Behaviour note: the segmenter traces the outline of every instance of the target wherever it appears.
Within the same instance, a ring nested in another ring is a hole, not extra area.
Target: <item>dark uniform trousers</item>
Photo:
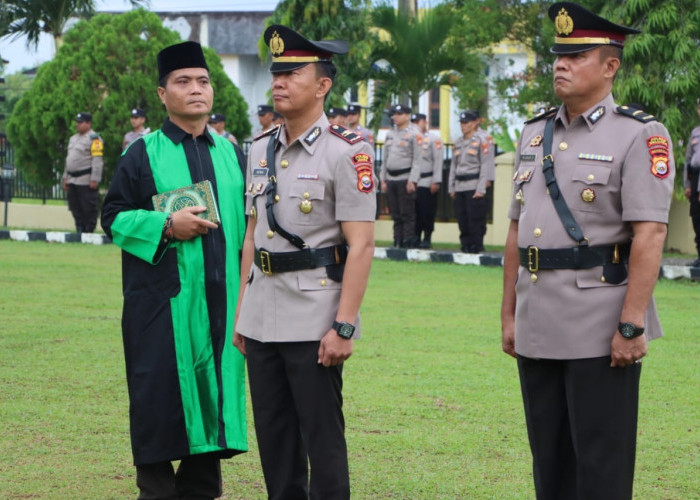
[[[259,342],[246,337],[245,341],[249,381],[257,439],[268,495],[271,500],[320,499],[329,500],[350,498],[349,473],[342,407],[342,364],[327,368],[317,363],[319,342]]]
[[[82,232],[91,233],[96,229],[98,210],[98,189],[92,189],[87,185],[77,185],[69,183],[68,185],[67,198],[69,210],[71,211],[75,220],[77,232]]]
[[[430,237],[433,231],[437,208],[437,194],[431,194],[429,187],[418,187],[416,191],[416,225],[415,236],[420,239],[422,233],[426,240],[430,242]]]
[[[475,190],[457,191],[455,194],[455,207],[460,235],[461,250],[464,252],[477,253],[484,251],[483,240],[486,230],[487,200],[485,196],[477,199],[473,198]]]
[[[137,465],[137,485],[140,490],[139,500],[177,500],[181,499],[196,500],[212,500],[221,496],[222,490],[220,460],[215,454],[199,454],[189,456],[182,459],[176,473],[170,461],[153,464]]]
[[[689,168],[688,171],[691,185],[690,206],[690,214],[695,235],[695,244],[699,259],[700,257],[700,201],[698,198],[698,183],[700,176],[700,166],[696,168]]]
[[[585,499],[608,500],[623,500],[632,498],[638,407],[638,393],[641,364],[620,368],[610,368],[610,357],[573,360],[537,360],[519,356],[518,364],[528,432],[533,458],[534,483],[538,500]]]
[[[409,194],[406,190],[407,180],[394,181],[386,180],[387,190],[386,196],[389,209],[393,222],[394,245],[403,247],[413,245],[415,241],[416,211],[415,204],[415,193]]]

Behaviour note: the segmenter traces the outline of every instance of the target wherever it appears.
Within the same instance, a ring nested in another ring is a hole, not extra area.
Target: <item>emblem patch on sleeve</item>
[[[357,153],[351,158],[357,174],[357,187],[359,191],[369,193],[373,191],[374,183],[372,161],[372,157],[365,153]]]
[[[94,139],[91,144],[90,150],[91,154],[91,156],[103,156],[103,146],[102,142],[98,139]]]
[[[651,159],[651,173],[658,178],[664,179],[670,174],[669,159],[669,140],[662,136],[652,136],[647,139],[647,144]]]

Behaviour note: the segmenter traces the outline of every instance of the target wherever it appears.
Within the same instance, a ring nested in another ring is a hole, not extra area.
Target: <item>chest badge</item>
[[[536,147],[541,145],[543,139],[542,135],[538,134],[538,135],[532,138],[529,145],[532,147]]]
[[[265,159],[261,159],[259,162],[259,166],[262,167],[266,167],[267,165],[267,160]]]
[[[304,199],[300,202],[299,207],[300,211],[305,214],[309,214],[312,211],[313,207],[312,203],[309,199],[310,195],[308,192],[304,192],[302,196]]]
[[[593,202],[596,198],[596,194],[594,190],[590,188],[586,188],[582,190],[581,194],[581,198],[584,202],[589,203]]]

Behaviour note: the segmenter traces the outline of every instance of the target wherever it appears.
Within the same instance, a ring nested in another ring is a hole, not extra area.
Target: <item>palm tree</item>
[[[413,108],[417,109],[419,97],[423,93],[440,85],[448,84],[455,72],[461,72],[466,64],[463,51],[451,47],[449,36],[458,19],[449,7],[442,5],[424,11],[416,16],[411,16],[409,12],[399,11],[388,5],[376,7],[372,14],[372,25],[379,30],[378,39],[371,52],[372,67],[369,77],[375,80],[375,93],[372,108],[373,113],[372,126],[378,126],[383,110],[390,102],[393,96],[406,94]]]
[[[95,0],[0,0],[0,6],[2,10],[0,14],[0,37],[11,35],[18,37],[23,35],[27,37],[27,46],[37,46],[41,33],[48,33],[53,36],[56,50],[62,45],[62,38],[69,18],[88,18],[95,14]],[[147,5],[149,0],[128,0],[132,6]]]

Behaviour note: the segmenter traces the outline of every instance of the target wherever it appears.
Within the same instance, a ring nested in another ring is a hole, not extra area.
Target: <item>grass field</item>
[[[347,431],[354,499],[534,499],[528,449],[515,362],[500,352],[499,316],[501,269],[438,264],[375,261],[363,311],[364,334],[344,370]],[[129,442],[127,402],[120,329],[121,295],[119,250],[113,246],[0,241],[0,457],[0,498],[83,499],[120,499],[136,497]],[[656,295],[667,336],[651,344],[642,379],[635,499],[690,499],[700,495],[700,372],[700,322],[697,317],[700,283],[663,281],[658,284]],[[223,463],[225,499],[265,499],[252,425],[249,417],[249,452]]]

